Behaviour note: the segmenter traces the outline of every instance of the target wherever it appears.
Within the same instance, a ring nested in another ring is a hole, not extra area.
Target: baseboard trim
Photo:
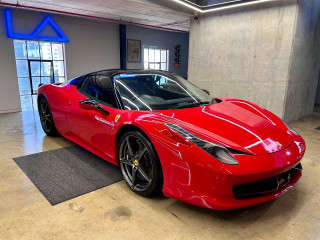
[[[0,114],[10,113],[21,112],[21,108],[16,108],[18,109],[10,109],[4,110],[0,110]]]

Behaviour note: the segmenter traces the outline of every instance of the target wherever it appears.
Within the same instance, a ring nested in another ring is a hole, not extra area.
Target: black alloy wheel
[[[163,179],[161,166],[154,148],[148,139],[138,131],[131,131],[124,134],[121,139],[118,146],[119,162],[122,174],[125,181],[132,191],[142,196],[149,196],[157,194],[162,191]]]
[[[46,98],[41,98],[38,106],[38,110],[42,127],[47,136],[57,136],[59,135],[56,129],[53,119],[51,110],[48,102]]]

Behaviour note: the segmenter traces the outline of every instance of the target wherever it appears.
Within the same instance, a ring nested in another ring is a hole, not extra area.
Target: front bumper
[[[277,176],[262,180],[233,186],[232,191],[235,199],[240,200],[248,199],[257,197],[266,196],[268,195],[284,189],[288,187],[292,182],[296,182],[301,176],[302,166],[300,162],[293,168]]]
[[[224,210],[245,207],[265,202],[274,199],[287,191],[298,181],[302,174],[300,170],[293,170],[299,165],[305,151],[305,144],[303,140],[300,136],[296,136],[291,145],[281,151],[260,156],[250,155],[234,155],[239,162],[239,165],[227,165],[215,160],[202,150],[195,146],[191,146],[179,145],[179,150],[165,147],[158,153],[161,160],[164,176],[164,182],[163,193],[167,196],[188,203],[212,209]],[[263,191],[243,197],[236,196],[234,190],[239,186],[247,186],[245,185],[268,180],[276,177],[280,182],[278,186],[268,191]],[[291,173],[289,178],[285,182],[281,180],[281,176],[285,176],[287,172]]]

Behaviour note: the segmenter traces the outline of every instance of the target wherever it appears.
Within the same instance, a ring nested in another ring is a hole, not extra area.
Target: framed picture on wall
[[[136,63],[140,63],[141,61],[141,41],[139,40],[127,39],[127,62]]]

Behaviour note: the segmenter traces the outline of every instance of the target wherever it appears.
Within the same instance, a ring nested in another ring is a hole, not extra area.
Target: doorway
[[[37,92],[39,84],[42,83],[46,84],[47,83],[54,83],[54,79],[53,62],[52,60],[28,60],[28,64],[30,80],[30,95],[36,100]],[[35,104],[36,105],[36,101],[32,100],[32,104],[34,105]],[[33,110],[37,109],[37,106],[34,106],[33,105]]]

